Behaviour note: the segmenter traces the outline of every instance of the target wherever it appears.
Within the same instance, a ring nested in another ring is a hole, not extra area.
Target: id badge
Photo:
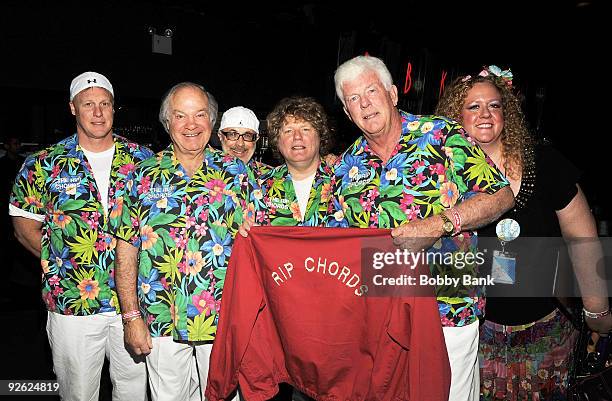
[[[492,269],[491,274],[493,282],[497,284],[514,284],[516,281],[516,258],[512,253],[495,250],[493,253]]]

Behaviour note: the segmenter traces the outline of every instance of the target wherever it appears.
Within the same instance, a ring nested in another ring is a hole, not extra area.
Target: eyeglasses
[[[232,130],[230,131],[221,131],[221,132],[227,139],[233,141],[237,141],[241,136],[245,142],[253,142],[257,141],[258,137],[257,133],[251,132],[240,133],[236,131]]]

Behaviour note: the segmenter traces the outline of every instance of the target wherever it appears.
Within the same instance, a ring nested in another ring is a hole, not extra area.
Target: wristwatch
[[[440,213],[439,215],[443,221],[443,225],[442,226],[444,233],[444,235],[449,236],[453,234],[455,230],[454,224],[452,222],[444,213]]]

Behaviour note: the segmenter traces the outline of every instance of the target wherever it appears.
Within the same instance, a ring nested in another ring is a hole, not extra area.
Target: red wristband
[[[450,211],[453,218],[453,220],[455,228],[455,234],[461,233],[462,229],[462,220],[460,215],[456,210],[455,208],[452,208],[448,211]]]

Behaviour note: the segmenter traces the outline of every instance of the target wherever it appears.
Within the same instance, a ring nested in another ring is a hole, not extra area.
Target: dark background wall
[[[116,89],[116,130],[143,142],[168,141],[156,119],[160,96],[173,84],[188,79],[204,84],[218,99],[221,111],[238,104],[253,108],[262,120],[281,97],[297,93],[314,96],[325,105],[337,127],[337,135],[343,144],[357,135],[344,116],[334,94],[333,73],[339,62],[365,52],[385,59],[401,92],[408,62],[412,65],[413,88],[400,98],[400,106],[414,113],[431,113],[437,100],[442,73],[447,72],[447,82],[459,74],[477,73],[485,63],[511,67],[524,96],[529,123],[538,137],[550,140],[587,173],[584,185],[595,202],[603,203],[602,182],[610,141],[605,122],[607,100],[602,86],[606,71],[600,60],[609,46],[604,39],[608,21],[604,21],[603,1],[581,0],[496,2],[470,1],[457,2],[407,0],[390,4],[378,1],[368,5],[319,1],[305,2],[284,1],[279,5],[262,2],[237,3],[188,0],[83,2],[79,1],[9,1],[0,4],[0,55],[0,130],[18,131],[25,142],[50,143],[73,132],[75,126],[67,107],[69,80],[82,71],[95,70],[108,76]],[[167,28],[173,29],[173,55],[152,54],[149,26],[161,33]]]

